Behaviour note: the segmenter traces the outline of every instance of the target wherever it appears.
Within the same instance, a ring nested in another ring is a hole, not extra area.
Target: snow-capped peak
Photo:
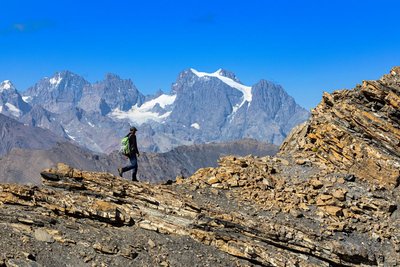
[[[202,77],[215,77],[217,78],[229,86],[238,90],[242,92],[243,94],[243,102],[239,105],[242,106],[246,100],[249,103],[251,103],[252,99],[251,87],[250,86],[246,86],[232,79],[222,75],[224,71],[222,69],[218,69],[216,72],[212,73],[200,72],[192,68],[190,70],[197,76],[201,78]]]
[[[12,84],[10,80],[6,80],[0,83],[0,92],[5,91],[3,90],[15,89],[14,85]]]
[[[61,74],[59,73],[56,74],[56,75],[49,79],[50,84],[52,84],[54,86],[58,86],[59,84],[62,80]]]

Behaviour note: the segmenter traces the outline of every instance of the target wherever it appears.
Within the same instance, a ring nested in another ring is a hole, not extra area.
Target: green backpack
[[[130,150],[129,147],[129,137],[127,136],[125,137],[121,140],[121,143],[120,152],[125,155],[129,155]]]

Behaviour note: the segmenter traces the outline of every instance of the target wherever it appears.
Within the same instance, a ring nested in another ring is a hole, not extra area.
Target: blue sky
[[[314,0],[292,0],[202,1],[175,1],[171,0],[145,1],[100,0],[96,1],[71,0],[46,1],[2,0],[0,4],[0,80],[10,79],[21,92],[43,77],[53,75],[55,71],[68,70],[81,75],[91,82],[102,80],[106,72],[116,73],[123,78],[131,78],[142,93],[150,94],[159,89],[169,92],[171,85],[182,70],[192,67],[201,71],[212,72],[220,68],[233,71],[245,85],[253,85],[262,78],[281,84],[303,107],[310,108],[319,103],[323,91],[332,91],[337,89],[352,88],[363,80],[377,79],[389,71],[392,66],[400,65],[400,28],[398,24],[398,12],[400,8],[400,1],[388,0]]]

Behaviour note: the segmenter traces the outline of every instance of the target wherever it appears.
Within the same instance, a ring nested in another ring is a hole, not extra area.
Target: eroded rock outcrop
[[[255,216],[251,219],[263,233],[268,232],[265,228],[275,226],[277,239],[281,241],[281,245],[288,250],[293,249],[298,252],[297,257],[302,257],[301,251],[324,259],[332,265],[338,264],[349,265],[357,264],[376,265],[395,265],[400,263],[400,236],[398,214],[399,193],[390,191],[372,191],[368,184],[360,184],[355,182],[348,176],[339,172],[333,172],[304,165],[296,167],[296,163],[290,159],[266,157],[262,158],[247,157],[243,158],[225,157],[220,162],[220,167],[216,168],[201,169],[189,180],[177,180],[178,183],[190,184],[193,190],[222,190],[232,199],[238,202],[238,206],[251,205]],[[269,258],[264,262],[275,265],[276,261]]]
[[[400,180],[400,67],[394,67],[389,74],[385,75],[378,81],[365,81],[352,90],[346,90],[336,91],[332,94],[324,93],[322,101],[312,112],[312,116],[309,121],[297,127],[281,146],[281,154],[290,154],[296,157],[309,159],[342,172],[354,175],[358,178],[365,180],[378,187],[391,188],[398,187]]]

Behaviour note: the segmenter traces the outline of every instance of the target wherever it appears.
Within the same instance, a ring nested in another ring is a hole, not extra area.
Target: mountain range
[[[57,135],[70,140],[81,146],[96,152],[109,153],[118,149],[120,140],[132,124],[138,128],[138,141],[141,151],[158,152],[166,152],[178,146],[185,145],[230,141],[250,138],[279,145],[287,135],[291,128],[307,119],[310,114],[302,108],[286,93],[282,87],[266,80],[262,80],[252,86],[243,85],[234,73],[221,69],[213,73],[205,73],[190,68],[179,74],[169,93],[159,92],[151,96],[144,96],[129,79],[122,79],[114,74],[107,74],[104,80],[92,84],[80,76],[69,71],[56,72],[52,77],[45,77],[21,94],[15,88],[9,80],[0,84],[0,112],[25,124],[47,129]]]

